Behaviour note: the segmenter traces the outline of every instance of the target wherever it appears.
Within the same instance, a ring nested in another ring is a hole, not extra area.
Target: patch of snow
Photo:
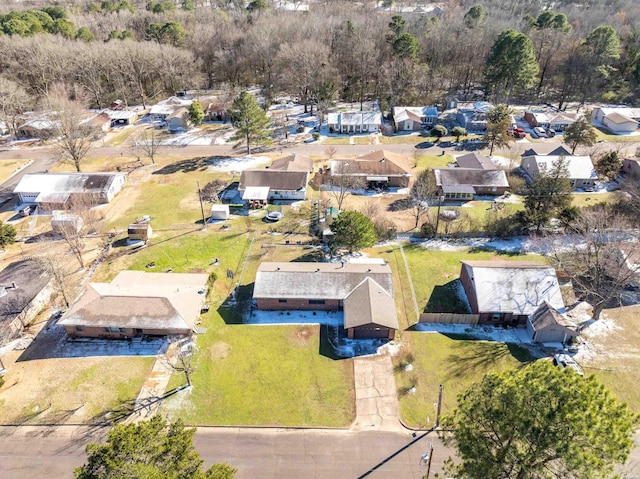
[[[343,313],[336,311],[311,311],[301,310],[279,311],[273,311],[253,310],[250,315],[243,320],[243,324],[260,325],[289,324],[317,324],[333,326],[343,326]]]
[[[385,354],[389,354],[392,356],[398,355],[402,348],[402,343],[394,341],[391,341],[378,348],[377,354],[381,355]]]
[[[242,157],[232,157],[228,158],[224,157],[213,157],[208,160],[211,169],[217,171],[229,172],[234,171],[242,171],[246,169],[255,168],[270,161],[269,157],[255,156],[246,156]]]
[[[350,263],[359,264],[376,264],[383,265],[387,262],[382,258],[374,258],[362,257],[360,258],[353,258],[349,261]]]
[[[431,333],[446,333],[463,335],[472,337],[476,339],[498,342],[520,344],[532,344],[532,341],[526,329],[522,327],[510,328],[506,328],[487,325],[444,324],[436,323],[418,323],[413,326],[416,331]]]
[[[460,302],[464,304],[466,309],[469,313],[472,311],[471,306],[466,293],[464,289],[464,287],[461,281],[457,279],[456,284],[456,290],[455,292],[457,297],[459,298]]]
[[[413,371],[414,368],[412,364],[408,364],[404,367],[404,371]]]

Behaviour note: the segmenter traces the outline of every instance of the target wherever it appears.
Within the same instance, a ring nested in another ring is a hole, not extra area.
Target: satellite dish
[[[426,467],[428,464],[430,455],[429,453],[425,453],[420,459],[420,466],[422,467]]]

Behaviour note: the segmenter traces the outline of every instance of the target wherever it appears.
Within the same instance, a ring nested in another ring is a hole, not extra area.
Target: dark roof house
[[[353,159],[338,159],[332,161],[330,170],[331,176],[336,176],[345,175],[363,177],[367,182],[379,184],[383,183],[389,186],[398,187],[408,187],[411,176],[411,160],[405,155],[395,153],[385,150],[377,150]]]
[[[458,167],[463,168],[494,170],[496,169],[493,163],[490,158],[479,154],[476,152],[472,152],[456,158],[456,163]]]

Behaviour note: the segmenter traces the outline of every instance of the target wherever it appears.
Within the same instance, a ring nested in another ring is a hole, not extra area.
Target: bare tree
[[[330,145],[325,148],[324,152],[327,157],[330,161],[333,160],[337,153],[337,149],[335,145]]]
[[[155,160],[156,154],[161,145],[161,137],[158,133],[155,128],[151,127],[151,128],[144,130],[135,144],[136,148],[154,164],[155,164]]]
[[[362,213],[373,221],[379,215],[380,211],[380,203],[376,199],[372,198],[368,198],[365,202],[363,206],[360,210]]]
[[[72,164],[77,172],[81,172],[83,160],[90,148],[95,136],[96,131],[88,122],[88,113],[78,101],[69,100],[63,88],[47,97],[48,108],[52,111],[51,118],[54,134],[57,138],[55,146],[64,161]]]
[[[19,125],[22,120],[22,114],[29,109],[31,104],[30,97],[24,88],[15,82],[4,78],[0,78],[0,118],[5,124],[7,129],[11,135],[15,136]]]
[[[194,356],[197,349],[194,343],[189,341],[185,344],[180,346],[180,348],[172,358],[167,358],[167,364],[174,372],[184,373],[188,388],[192,386],[192,375],[195,370]]]
[[[229,182],[218,179],[214,179],[214,180],[208,183],[202,188],[201,194],[203,200],[211,202],[218,202],[220,198],[220,194],[227,186]]]
[[[71,273],[62,256],[49,252],[38,256],[38,259],[41,263],[45,271],[50,275],[54,291],[62,300],[62,304],[66,310],[69,306],[72,299],[73,291],[72,286],[69,281]]]
[[[357,170],[355,166],[349,160],[336,160],[332,165],[328,182],[331,187],[329,191],[330,195],[336,200],[338,210],[342,210],[342,206],[345,200],[352,192],[353,190],[366,188],[366,179],[362,176],[356,174]]]
[[[545,248],[549,251],[548,258],[557,269],[564,272],[571,279],[576,295],[593,305],[593,317],[598,320],[603,309],[622,299],[626,287],[637,280],[640,272],[640,245],[637,231],[630,229],[622,217],[611,213],[603,208],[583,212],[573,223],[569,233],[573,244],[570,248],[563,242],[558,242],[556,237],[548,237],[543,240]]]

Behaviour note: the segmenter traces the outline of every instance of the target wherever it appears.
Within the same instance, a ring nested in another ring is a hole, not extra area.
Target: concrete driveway
[[[354,359],[354,369],[356,413],[356,419],[351,429],[355,431],[405,431],[399,420],[399,406],[391,358],[390,354],[385,354]]]

